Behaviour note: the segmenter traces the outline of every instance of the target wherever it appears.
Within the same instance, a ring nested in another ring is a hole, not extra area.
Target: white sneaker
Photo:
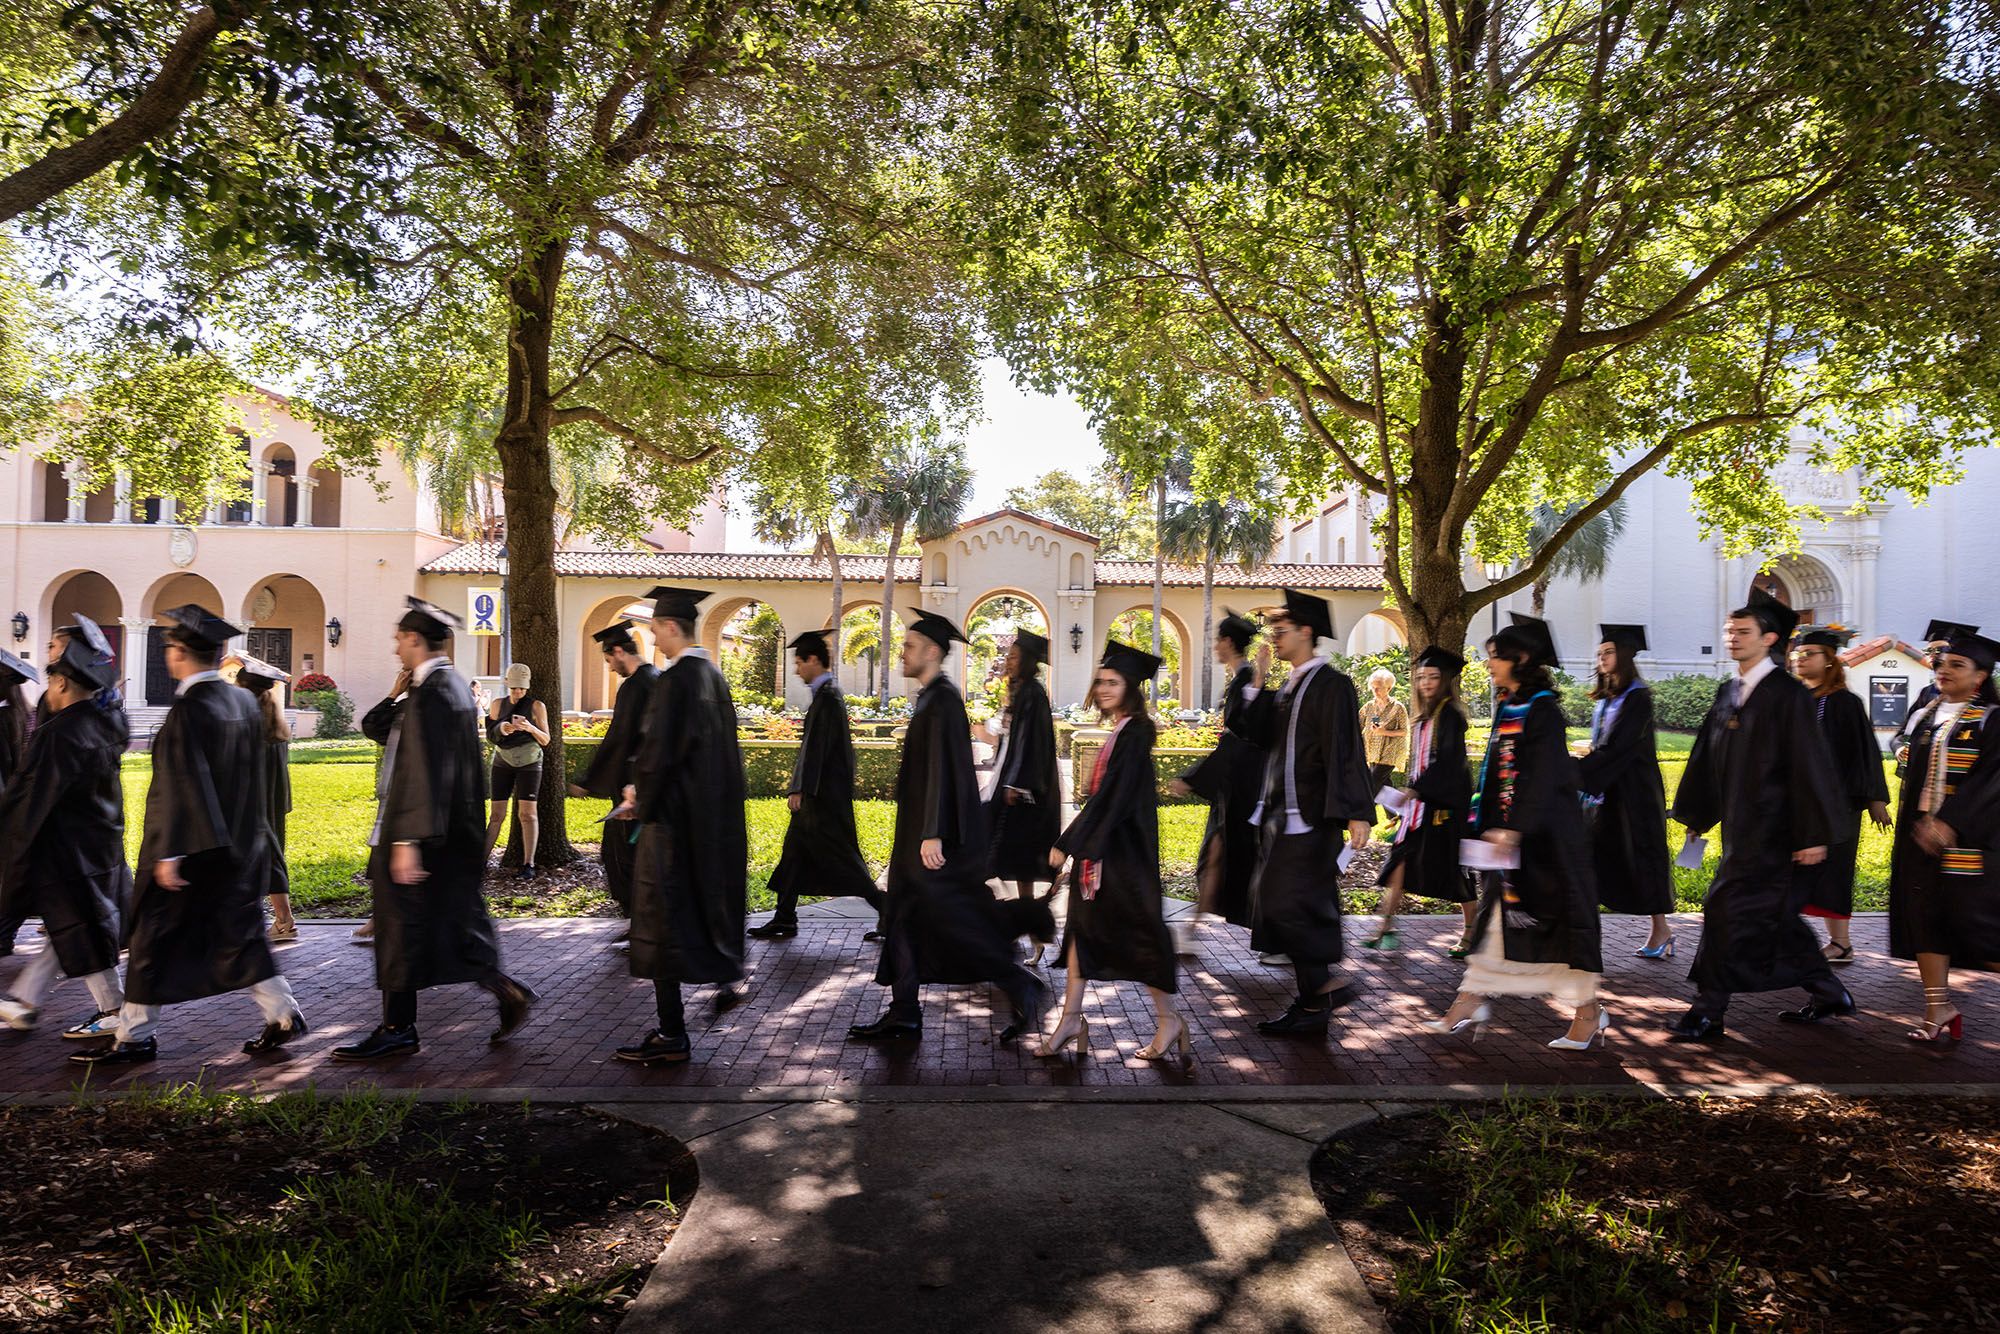
[[[0,998],[0,1022],[4,1022],[6,1026],[17,1031],[27,1032],[32,1031],[38,1026],[40,1010],[10,996]]]
[[[116,1038],[118,1031],[118,1011],[108,1011],[96,1015],[65,1030],[62,1035],[66,1040],[100,1040],[106,1038]]]
[[[1258,955],[1258,962],[1263,965],[1276,967],[1289,966],[1292,962],[1291,957],[1283,953],[1271,952],[1263,952]]]

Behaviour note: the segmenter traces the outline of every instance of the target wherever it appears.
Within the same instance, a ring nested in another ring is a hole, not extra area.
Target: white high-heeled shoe
[[[1491,1004],[1482,1001],[1470,1015],[1454,1020],[1444,1017],[1424,1022],[1419,1026],[1422,1031],[1438,1035],[1454,1035],[1471,1026],[1476,1034],[1491,1018]]]
[[[1571,1038],[1566,1034],[1558,1037],[1547,1044],[1550,1048],[1561,1050],[1582,1051],[1589,1050],[1597,1041],[1605,1035],[1611,1025],[1608,1009],[1600,1007],[1595,1028],[1588,1038],[1579,1041]]]

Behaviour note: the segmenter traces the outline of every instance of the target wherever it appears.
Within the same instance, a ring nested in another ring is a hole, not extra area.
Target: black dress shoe
[[[335,1060],[364,1061],[417,1053],[420,1049],[418,1032],[413,1026],[392,1029],[385,1025],[377,1027],[369,1037],[358,1043],[334,1048],[331,1054]]]
[[[1800,1009],[1781,1011],[1777,1017],[1782,1021],[1801,1024],[1815,1023],[1826,1018],[1854,1015],[1859,1009],[1850,994],[1843,993],[1842,1001],[1830,1004],[1811,998]]]
[[[1260,1032],[1273,1035],[1306,1036],[1324,1035],[1328,1030],[1333,1004],[1328,1004],[1316,1009],[1308,1009],[1294,1002],[1280,1017],[1258,1023],[1257,1027]]]
[[[880,943],[886,940],[886,933],[879,929],[872,929],[864,933],[863,941],[873,943]]]
[[[1001,1046],[1010,1046],[1017,1042],[1023,1034],[1039,1027],[1037,1019],[1028,1012],[1017,1007],[1013,1010],[1010,1022],[1000,1031],[997,1041]]]
[[[613,945],[628,944],[630,940],[631,933],[629,927],[616,935],[611,942]]]
[[[1722,1020],[1695,1012],[1688,1012],[1668,1029],[1669,1041],[1683,1043],[1720,1041],[1725,1035],[1725,1026]]]
[[[762,926],[751,928],[745,933],[748,937],[763,940],[777,940],[788,939],[798,936],[798,927],[796,922],[783,922],[774,920]]]
[[[849,1040],[870,1042],[879,1041],[914,1041],[920,1039],[922,1031],[921,1021],[908,1021],[884,1015],[871,1023],[850,1026],[848,1033]]]
[[[300,1012],[294,1011],[285,1025],[267,1023],[260,1035],[245,1042],[242,1049],[245,1053],[256,1055],[275,1051],[293,1039],[308,1032],[307,1024]]]
[[[157,1046],[156,1039],[149,1037],[135,1042],[118,1042],[109,1047],[89,1051],[72,1053],[67,1059],[73,1063],[89,1066],[150,1063],[157,1058]]]
[[[643,1064],[685,1063],[691,1059],[691,1041],[685,1032],[671,1038],[655,1028],[640,1043],[620,1047],[614,1052],[616,1059]]]
[[[536,992],[517,981],[508,978],[498,990],[499,1026],[489,1037],[489,1042],[501,1042],[518,1030],[528,1017],[532,1006],[540,999]]]
[[[1355,985],[1348,983],[1323,994],[1320,998],[1328,1009],[1339,1009],[1353,1004],[1358,998],[1360,993]]]

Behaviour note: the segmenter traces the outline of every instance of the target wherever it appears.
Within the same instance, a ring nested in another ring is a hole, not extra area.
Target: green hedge
[[[786,795],[798,746],[796,741],[744,740],[739,742],[745,767],[748,797],[759,798]],[[900,742],[887,740],[855,740],[857,799],[893,799],[896,774],[900,761]],[[600,739],[571,737],[565,739],[564,751],[566,778],[573,783],[588,766]]]

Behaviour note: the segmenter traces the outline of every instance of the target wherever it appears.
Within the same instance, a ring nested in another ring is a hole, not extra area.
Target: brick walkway
[[[993,1003],[982,988],[926,988],[926,1033],[920,1046],[901,1052],[845,1043],[846,1026],[876,1016],[886,994],[870,982],[877,948],[861,939],[868,922],[825,904],[790,942],[750,942],[750,999],[717,1017],[709,988],[690,992],[695,1061],[653,1071],[614,1061],[612,1051],[650,1026],[650,987],[626,975],[624,955],[609,946],[618,924],[602,919],[518,920],[501,924],[506,966],[544,996],[528,1026],[509,1043],[490,1048],[491,1001],[469,985],[423,993],[420,1055],[373,1067],[332,1062],[327,1049],[369,1031],[378,1016],[369,952],[348,943],[349,925],[309,923],[281,955],[313,1031],[280,1059],[253,1060],[238,1048],[260,1025],[248,996],[228,996],[168,1009],[157,1063],[121,1072],[111,1083],[204,1080],[221,1087],[270,1089],[374,1083],[384,1087],[547,1091],[582,1096],[682,1098],[751,1088],[782,1097],[890,1086],[1187,1090],[1227,1096],[1229,1090],[1310,1086],[1329,1093],[1545,1085],[1640,1086],[1815,1084],[1940,1086],[2000,1083],[2000,983],[1975,973],[1957,979],[1969,1039],[1955,1048],[1924,1049],[1902,1037],[1920,994],[1913,966],[1881,958],[1887,926],[1880,916],[1857,919],[1858,963],[1842,972],[1864,1015],[1803,1030],[1774,1021],[1775,1011],[1802,1000],[1798,993],[1738,998],[1728,1042],[1714,1048],[1669,1045],[1659,1029],[1683,1009],[1698,918],[1678,922],[1681,959],[1661,964],[1632,958],[1644,921],[1606,919],[1607,996],[1617,1023],[1607,1048],[1582,1055],[1548,1050],[1564,1020],[1545,1002],[1500,1001],[1495,1022],[1478,1043],[1418,1034],[1413,1025],[1449,1003],[1460,969],[1443,951],[1457,935],[1455,918],[1406,918],[1402,953],[1384,956],[1353,950],[1363,1000],[1340,1014],[1326,1046],[1262,1038],[1252,1025],[1286,1003],[1289,971],[1259,966],[1235,928],[1210,928],[1199,957],[1183,961],[1181,1001],[1194,1031],[1194,1067],[1186,1073],[1131,1058],[1152,1033],[1151,1005],[1138,985],[1095,985],[1089,994],[1090,1056],[1045,1062],[996,1044]],[[82,986],[66,979],[48,997],[40,1032],[0,1031],[0,1096],[64,1092],[75,1085],[58,1028],[90,1009]],[[21,964],[0,959],[0,989]]]

